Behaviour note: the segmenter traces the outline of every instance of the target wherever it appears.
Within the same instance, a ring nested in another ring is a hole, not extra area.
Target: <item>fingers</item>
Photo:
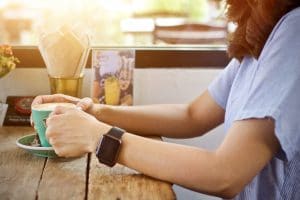
[[[46,133],[46,137],[52,146],[55,151],[57,155],[65,157],[72,157],[86,153],[88,151],[86,146],[89,145],[89,141],[84,133],[87,128],[89,129],[89,119],[86,119],[86,117],[91,117],[90,115],[82,111],[79,111],[78,108],[69,108],[57,106],[48,118],[46,122],[47,126]],[[87,125],[82,125],[83,121],[87,123]]]
[[[87,152],[82,151],[78,151],[78,147],[74,144],[75,145],[71,145],[67,143],[64,142],[66,141],[59,136],[50,136],[48,140],[51,145],[53,148],[56,154],[60,157],[78,157],[83,155]]]
[[[55,142],[54,142],[57,137],[61,136],[61,128],[57,128],[61,126],[61,122],[62,122],[61,116],[57,115],[53,115],[55,116],[48,117],[46,121],[46,130],[45,135],[47,139],[51,145],[55,144]]]
[[[82,108],[81,107],[77,107],[73,108],[61,106],[58,106],[54,108],[54,109],[49,115],[46,121],[46,125],[48,128],[48,124],[52,122],[50,121],[57,120],[59,120],[56,118],[61,118],[59,119],[63,120],[62,115],[70,112],[82,111]]]
[[[80,100],[79,101],[76,105],[76,106],[80,108],[84,111],[88,110],[91,106],[92,108],[93,102],[94,101],[90,98],[86,97],[87,98],[84,98]]]
[[[56,154],[60,157],[65,157],[67,156],[64,149],[63,145],[61,145],[58,139],[53,137],[50,137],[48,140],[51,145],[53,148]]]
[[[61,121],[57,119],[60,117],[57,115],[52,115],[54,116],[49,116],[46,121],[46,128],[47,126],[46,131],[45,135],[46,133],[46,137],[48,140],[50,135],[51,137],[51,134],[55,134],[55,131],[53,131],[53,126],[50,126],[51,123],[57,121]]]
[[[32,106],[38,104],[46,103],[61,102],[67,102],[77,104],[80,99],[75,97],[69,96],[62,94],[55,94],[53,95],[42,95],[35,97],[35,98],[32,103]]]
[[[51,124],[53,122],[58,122],[62,120],[64,120],[64,114],[66,114],[70,112],[75,112],[81,110],[83,110],[79,107],[75,107],[77,108],[72,107],[56,106],[54,109],[49,115],[46,121],[46,125],[48,128],[50,123]]]
[[[74,110],[74,108],[72,108],[61,106],[56,106],[53,111],[49,116],[50,117],[55,115],[59,115],[64,114],[69,111],[72,110]]]
[[[31,106],[33,106],[39,104],[47,103],[60,102],[64,102],[76,104],[79,110],[87,111],[93,104],[93,100],[90,98],[85,97],[87,98],[80,99],[75,97],[69,96],[62,94],[55,94],[53,95],[40,95],[34,98],[34,99]],[[54,114],[61,114],[61,111],[64,109],[58,109],[57,112],[52,113]],[[32,121],[32,116],[30,116],[30,122],[31,126],[34,126],[33,119]]]

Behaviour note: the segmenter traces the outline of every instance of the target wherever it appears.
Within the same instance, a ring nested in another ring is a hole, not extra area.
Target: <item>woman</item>
[[[237,0],[228,0],[228,18],[237,24],[237,28],[229,42],[228,52],[233,59],[203,94],[187,105],[161,105],[126,107],[117,107],[93,104],[90,99],[78,99],[62,95],[40,96],[35,99],[33,104],[66,101],[75,103],[82,108],[85,112],[78,109],[65,109],[59,106],[47,120],[47,137],[58,155],[67,157],[78,156],[88,152],[95,152],[96,147],[106,149],[97,144],[103,135],[111,131],[113,126],[120,127],[126,131],[121,138],[122,144],[117,158],[117,162],[159,179],[178,184],[193,190],[225,198],[248,199],[300,199],[300,182],[299,178],[300,168],[300,126],[298,121],[300,104],[300,35],[300,4],[299,0],[249,0],[245,1]],[[224,122],[225,126],[226,136],[222,144],[214,151],[207,151],[203,149],[156,141],[139,136],[147,136],[156,135],[177,138],[183,138],[200,136]]]

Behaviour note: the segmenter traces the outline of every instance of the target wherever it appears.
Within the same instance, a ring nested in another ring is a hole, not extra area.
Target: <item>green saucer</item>
[[[18,139],[17,140],[16,142],[17,146],[23,149],[36,156],[42,157],[53,158],[58,157],[55,153],[53,147],[37,147],[29,145],[31,144],[31,143],[34,139],[36,134],[31,134],[22,137]]]

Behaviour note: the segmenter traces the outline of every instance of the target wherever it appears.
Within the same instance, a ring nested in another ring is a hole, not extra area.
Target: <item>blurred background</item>
[[[209,44],[215,45],[225,44],[228,30],[227,22],[224,17],[224,2],[219,0],[108,0],[42,0],[0,0],[0,43],[8,43],[14,45],[36,45],[38,42],[38,35],[44,32],[50,32],[65,24],[71,25],[89,33],[91,37],[92,46],[130,46],[179,45],[186,44],[190,45]]]

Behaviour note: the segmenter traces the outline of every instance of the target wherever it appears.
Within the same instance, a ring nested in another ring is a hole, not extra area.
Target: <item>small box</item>
[[[8,105],[8,107],[4,121],[4,126],[30,126],[30,125],[31,105],[34,98],[33,96],[8,96],[6,102]]]

